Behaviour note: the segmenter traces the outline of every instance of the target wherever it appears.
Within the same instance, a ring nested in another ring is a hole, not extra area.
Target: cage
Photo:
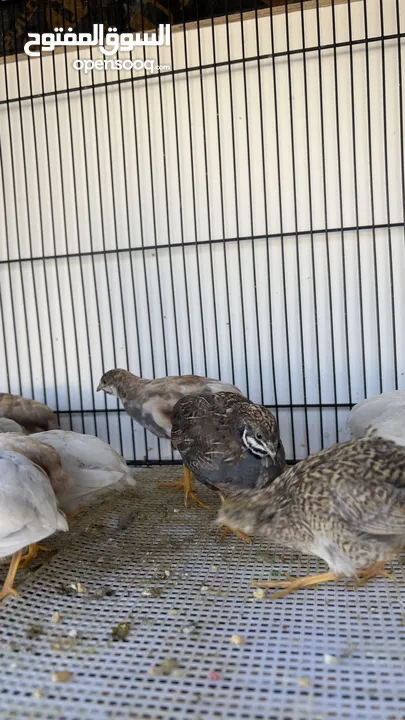
[[[250,580],[289,570],[298,573],[318,568],[317,561],[280,552],[259,540],[249,547],[229,541],[219,546],[210,524],[215,515],[184,509],[178,497],[156,487],[156,482],[179,473],[169,441],[157,439],[132,422],[116,399],[95,391],[103,371],[120,366],[146,378],[191,373],[224,379],[275,412],[290,463],[346,438],[347,413],[363,397],[405,387],[404,99],[402,85],[404,54],[404,9],[400,0],[132,0],[126,4],[108,0],[3,0],[1,9],[0,134],[0,362],[2,390],[38,399],[56,410],[62,428],[99,435],[133,464],[138,489],[100,503],[73,521],[69,538],[56,538],[51,555],[21,583],[21,597],[3,603],[0,650],[3,666],[0,699],[1,718],[92,718],[297,720],[334,717],[401,720],[405,715],[403,571],[400,559],[395,563],[396,584],[382,578],[356,592],[340,586],[290,596],[273,605],[252,595]],[[42,48],[34,58],[25,52],[28,33],[89,33],[93,27],[145,36],[168,24],[171,44],[146,44],[106,57],[96,43]],[[129,504],[136,509],[135,518],[122,521]],[[54,682],[57,672],[66,672],[66,683]],[[245,640],[240,646],[231,641],[235,633]]]

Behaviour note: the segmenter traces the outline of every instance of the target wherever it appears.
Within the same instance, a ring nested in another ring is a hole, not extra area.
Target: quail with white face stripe
[[[285,455],[276,420],[272,413],[265,407],[254,403],[241,395],[228,392],[219,392],[212,395],[195,395],[182,398],[175,405],[172,416],[172,446],[180,453],[185,467],[194,474],[198,481],[220,492],[222,499],[241,489],[257,489],[266,487],[283,471],[285,464]]]

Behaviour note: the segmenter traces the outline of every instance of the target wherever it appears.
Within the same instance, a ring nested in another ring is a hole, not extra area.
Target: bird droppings
[[[157,598],[162,594],[163,590],[161,588],[155,587],[151,587],[153,588],[148,588],[142,591],[142,596],[150,598]]]
[[[43,692],[40,688],[36,688],[33,693],[33,695],[36,699],[40,699],[40,698],[44,697],[44,693]]]
[[[306,688],[310,687],[311,683],[310,679],[306,677],[301,677],[300,679],[299,677],[298,683],[300,687]]]
[[[65,683],[70,681],[72,677],[72,673],[69,671],[57,671],[53,673],[51,678],[53,683]]]
[[[77,595],[81,594],[82,595],[87,593],[87,588],[80,582],[76,583],[70,583],[61,586],[60,590],[61,594],[66,595]]]
[[[336,664],[338,663],[338,659],[335,655],[325,654],[324,655],[324,663],[327,665],[331,665]]]
[[[52,616],[51,619],[51,623],[54,624],[58,624],[61,620],[62,618],[60,613],[58,612],[60,611],[55,611]]]
[[[265,598],[266,596],[266,591],[262,588],[257,588],[253,589],[253,597],[260,600]]]
[[[175,658],[167,658],[160,663],[154,666],[149,670],[149,674],[153,676],[170,676],[176,674],[177,678],[179,675],[179,671],[181,671],[181,666]]]
[[[181,632],[188,636],[198,634],[199,629],[198,628],[198,623],[194,621],[190,621],[187,625],[185,625],[181,628]]]
[[[236,634],[234,634],[233,636],[232,634],[231,641],[232,643],[237,646],[241,646],[245,644],[246,641],[244,637],[240,635]]]
[[[121,622],[112,628],[111,632],[112,640],[115,641],[125,641],[130,631],[131,626],[129,622]]]

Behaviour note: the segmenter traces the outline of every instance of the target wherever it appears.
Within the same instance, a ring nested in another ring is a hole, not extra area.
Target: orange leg
[[[358,571],[357,575],[360,579],[357,583],[357,588],[365,584],[370,580],[380,576],[396,581],[394,575],[384,570],[386,563],[384,562],[376,562],[366,569]]]
[[[251,538],[249,536],[242,532],[238,530],[233,530],[226,526],[223,526],[223,531],[220,537],[221,542],[229,533],[234,535],[240,539],[251,544],[252,542]]]
[[[252,582],[252,586],[266,588],[284,588],[280,592],[275,594],[270,597],[272,600],[281,598],[290,593],[297,590],[317,585],[321,583],[338,580],[340,576],[332,572],[327,572],[318,574],[310,576],[306,576],[294,579],[290,578],[284,581],[256,581]]]
[[[43,545],[35,543],[28,546],[28,551],[25,555],[21,557],[20,563],[20,567],[24,568],[34,559],[36,558],[40,551],[44,551],[49,552],[49,548]]]
[[[81,510],[82,512],[85,508],[82,506],[80,506],[80,507],[73,511],[67,511],[65,514],[68,521],[69,523],[72,519],[72,518],[79,514],[80,514]]]
[[[189,470],[184,465],[184,474],[183,479],[177,481],[166,483],[159,483],[160,487],[172,489],[174,490],[179,489],[183,490],[184,494],[184,503],[185,507],[188,507],[188,502],[189,498],[194,502],[202,507],[206,509],[210,509],[208,505],[200,501],[192,487],[191,478],[191,474]]]
[[[13,554],[10,564],[8,572],[4,583],[2,588],[0,592],[0,601],[7,597],[9,594],[16,596],[18,595],[18,591],[13,588],[15,578],[20,562],[22,556],[22,552],[21,550]]]
[[[221,526],[224,528],[222,534],[220,538],[221,542],[229,533],[231,533],[240,539],[246,542],[251,543],[252,541],[250,537],[237,529],[233,530],[230,528],[226,526]],[[225,502],[225,496],[220,493],[221,504]]]

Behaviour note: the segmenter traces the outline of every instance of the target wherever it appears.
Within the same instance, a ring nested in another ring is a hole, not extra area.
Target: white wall
[[[104,72],[84,75],[72,69],[75,53],[3,65],[0,70],[0,98],[29,98],[0,106],[0,280],[1,286],[0,371],[3,389],[35,397],[72,414],[63,416],[63,426],[82,431],[80,408],[117,409],[116,401],[93,392],[103,371],[117,365],[147,376],[196,372],[232,381],[232,358],[235,383],[254,400],[271,405],[316,405],[307,412],[310,452],[336,441],[336,423],[342,440],[349,403],[382,391],[405,386],[405,247],[403,226],[387,228],[403,221],[403,183],[401,160],[399,51],[405,68],[404,43],[395,38],[369,44],[369,94],[365,43],[318,51],[317,10],[304,12],[304,44],[313,51],[286,56],[286,16],[274,16],[274,68],[269,17],[258,20],[258,51],[255,20],[229,23],[229,47],[231,60],[259,56],[263,59],[228,65],[227,26],[218,24],[215,29],[215,72],[212,27],[192,30],[186,32],[187,65],[192,71],[118,84],[116,72],[107,71],[107,89]],[[280,409],[279,419],[288,457],[307,455],[305,411]],[[158,458],[158,444],[120,414],[126,458]],[[117,413],[94,413],[84,413],[84,428],[109,440],[121,451]],[[177,70],[185,69],[185,37],[181,31],[172,35],[172,49],[163,50],[159,61]],[[379,0],[367,0],[367,31],[370,38],[382,35]],[[301,12],[288,15],[289,49],[303,50]],[[350,4],[352,40],[365,39],[363,1]],[[395,0],[383,0],[384,37],[398,34]],[[321,45],[333,45],[332,7],[319,10]],[[348,6],[335,7],[337,44],[349,40]],[[54,91],[88,86],[93,81],[102,87],[55,95]],[[161,457],[171,458],[169,444],[161,443]],[[342,201],[339,205],[339,141]],[[370,120],[372,156],[370,164],[368,116]],[[324,406],[338,402],[339,412]],[[382,387],[379,380],[379,351],[381,357]]]

